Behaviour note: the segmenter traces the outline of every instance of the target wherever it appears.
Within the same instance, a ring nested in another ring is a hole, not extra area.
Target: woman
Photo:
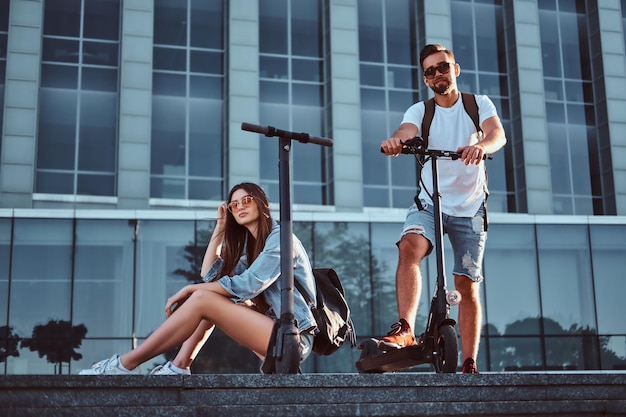
[[[262,188],[252,183],[241,183],[232,188],[225,203],[218,208],[216,227],[208,244],[202,264],[201,273],[204,282],[185,286],[167,300],[165,308],[167,319],[138,347],[122,355],[116,355],[95,364],[89,369],[81,371],[80,375],[140,374],[139,365],[162,353],[182,344],[175,360],[157,368],[150,373],[159,375],[190,374],[189,367],[215,327],[219,328],[231,338],[254,352],[260,359],[264,360],[272,332],[275,320],[281,314],[280,245],[280,230],[278,225],[271,217],[268,200]],[[316,321],[299,291],[294,291],[294,313],[300,333],[301,362],[310,355]],[[315,303],[315,284],[309,259],[300,241],[294,236],[293,254],[294,278],[307,290]]]

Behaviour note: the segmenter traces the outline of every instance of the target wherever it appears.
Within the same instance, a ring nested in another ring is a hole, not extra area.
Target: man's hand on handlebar
[[[456,151],[461,154],[461,159],[465,165],[475,164],[478,165],[484,158],[485,154],[482,148],[478,146],[474,145],[469,145],[471,146],[459,147]]]
[[[381,142],[380,149],[386,156],[396,156],[400,155],[403,148],[402,142],[405,141],[397,137],[392,137]]]

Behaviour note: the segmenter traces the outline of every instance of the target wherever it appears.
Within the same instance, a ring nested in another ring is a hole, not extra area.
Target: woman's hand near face
[[[223,232],[225,228],[226,220],[228,213],[227,203],[222,203],[218,208],[217,213],[216,226],[215,230],[219,233]]]

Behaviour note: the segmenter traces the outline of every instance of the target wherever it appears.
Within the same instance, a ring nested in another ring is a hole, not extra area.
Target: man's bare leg
[[[458,320],[461,342],[461,348],[464,360],[468,358],[477,359],[480,341],[482,322],[482,311],[480,297],[480,284],[473,281],[466,276],[454,274],[456,290],[460,292],[462,297],[459,305]]]

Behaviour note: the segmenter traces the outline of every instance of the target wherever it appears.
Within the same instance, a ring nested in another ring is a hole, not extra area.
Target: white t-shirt
[[[472,164],[466,166],[460,159],[454,160],[442,158],[438,160],[439,187],[441,195],[441,208],[443,213],[458,217],[473,217],[484,200],[487,189],[484,161],[477,165]],[[460,95],[458,101],[450,108],[441,107],[437,105],[430,128],[428,143],[428,149],[455,151],[460,147],[469,145],[478,142],[478,136],[473,121],[464,108]],[[407,109],[404,115],[402,123],[410,123],[418,127],[418,135],[421,135],[421,125],[425,110],[424,102],[418,102]],[[498,114],[493,102],[485,95],[475,95],[479,111],[479,123],[482,124],[487,119]],[[419,198],[432,204],[432,200],[424,188],[424,184],[428,191],[432,196],[432,168],[429,160],[422,171],[423,184]]]

